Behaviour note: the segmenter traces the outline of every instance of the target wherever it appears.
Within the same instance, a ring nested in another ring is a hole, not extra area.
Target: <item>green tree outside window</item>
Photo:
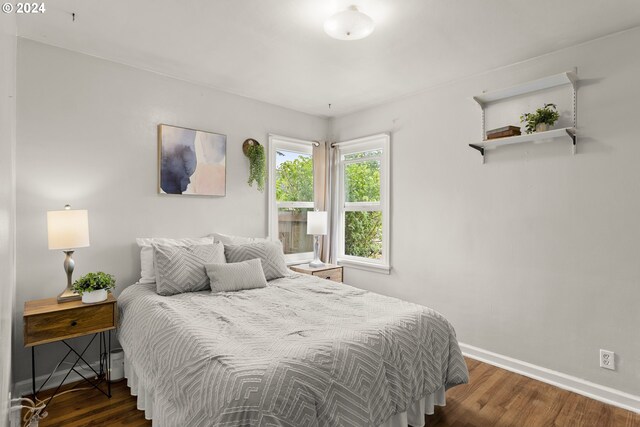
[[[378,211],[345,212],[345,254],[353,256],[377,259],[382,258],[382,212]],[[312,158],[307,156],[299,156],[293,160],[282,162],[276,170],[276,198],[278,202],[295,201],[313,201],[313,167]],[[349,164],[345,167],[346,201],[351,202],[375,202],[380,201],[380,164],[378,160],[369,160],[362,162]],[[349,154],[350,159],[366,158],[371,156],[372,152]]]

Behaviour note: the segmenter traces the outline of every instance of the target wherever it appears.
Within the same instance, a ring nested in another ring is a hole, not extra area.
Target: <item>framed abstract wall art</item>
[[[226,135],[161,124],[158,127],[159,179],[159,194],[197,195],[204,196],[226,196]]]

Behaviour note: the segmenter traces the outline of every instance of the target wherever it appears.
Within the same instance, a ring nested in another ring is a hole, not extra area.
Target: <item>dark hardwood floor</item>
[[[454,426],[459,427],[483,427],[487,426],[506,427],[549,426],[584,427],[640,427],[640,415],[611,406],[471,359],[467,359],[471,379],[470,384],[453,388],[447,392],[447,406],[436,410],[435,414],[426,417],[426,425],[430,427]],[[151,426],[151,422],[145,420],[143,412],[136,409],[136,398],[131,396],[125,380],[112,385],[113,398],[108,399],[95,390],[72,392],[56,398],[48,410],[48,416],[39,423],[41,427],[56,426],[72,427],[87,426]]]

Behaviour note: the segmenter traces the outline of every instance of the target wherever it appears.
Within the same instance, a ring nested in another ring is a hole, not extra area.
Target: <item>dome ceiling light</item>
[[[335,14],[325,21],[324,28],[325,32],[330,36],[339,40],[357,40],[362,39],[370,35],[375,28],[375,24],[372,18],[358,10],[357,6],[353,5],[347,9]]]

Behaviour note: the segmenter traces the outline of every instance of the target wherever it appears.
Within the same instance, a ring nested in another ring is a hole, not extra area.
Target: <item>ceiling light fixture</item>
[[[355,40],[362,39],[370,35],[375,28],[375,24],[372,18],[358,10],[357,6],[353,5],[347,9],[335,14],[325,21],[324,28],[325,32],[330,36],[336,39],[343,40]]]

